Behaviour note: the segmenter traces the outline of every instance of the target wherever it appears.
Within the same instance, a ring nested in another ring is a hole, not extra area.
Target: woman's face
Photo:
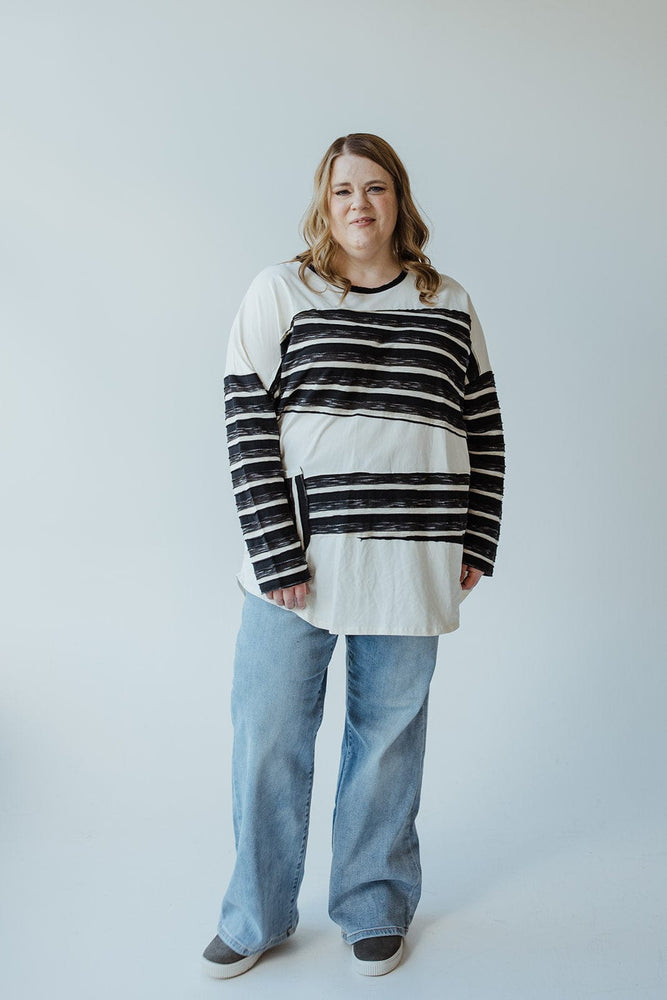
[[[370,159],[350,154],[342,154],[334,160],[331,174],[328,206],[331,234],[345,255],[368,263],[379,264],[393,260],[392,239],[398,216],[398,205],[392,176],[379,165]]]

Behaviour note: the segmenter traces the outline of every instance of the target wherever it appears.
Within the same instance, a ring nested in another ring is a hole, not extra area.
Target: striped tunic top
[[[421,304],[412,274],[404,272],[391,283],[373,289],[354,287],[341,303],[341,292],[310,272],[307,284],[300,280],[296,261],[265,268],[252,282],[234,322],[229,341],[224,381],[227,436],[233,488],[246,550],[237,579],[243,589],[266,600],[269,591],[309,581],[306,609],[284,610],[334,634],[436,635],[457,629],[463,592],[459,580],[462,561],[492,575],[499,532],[504,468],[504,444],[496,390],[481,326],[465,289],[445,275],[435,305]]]

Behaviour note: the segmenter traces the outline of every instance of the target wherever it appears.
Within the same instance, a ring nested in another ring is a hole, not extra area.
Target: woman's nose
[[[369,204],[367,196],[365,189],[361,189],[354,191],[352,201],[353,207],[357,208],[361,207],[365,207]]]

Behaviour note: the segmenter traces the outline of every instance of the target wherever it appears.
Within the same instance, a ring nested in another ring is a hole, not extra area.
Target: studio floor
[[[662,832],[637,825],[592,838],[580,836],[520,843],[504,840],[498,831],[460,843],[448,838],[437,852],[432,836],[424,853],[425,889],[400,968],[382,979],[365,979],[351,970],[349,950],[326,915],[327,855],[316,848],[324,831],[315,829],[301,900],[299,929],[291,940],[265,955],[247,975],[226,982],[210,980],[200,968],[200,952],[214,932],[217,906],[215,879],[206,875],[210,839],[189,844],[165,830],[153,843],[129,830],[108,840],[5,843],[5,861],[10,860],[4,882],[3,956],[0,980],[5,1000],[107,1000],[112,998],[194,1000],[232,995],[252,997],[358,997],[380,990],[385,997],[443,997],[467,1000],[664,1000],[667,986],[663,933],[667,923],[667,885],[656,880],[656,871],[664,869],[665,844]]]

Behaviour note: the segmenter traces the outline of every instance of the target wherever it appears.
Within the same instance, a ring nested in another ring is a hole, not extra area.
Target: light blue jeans
[[[233,814],[237,853],[235,866],[222,905],[218,934],[234,950],[246,956],[278,944],[294,932],[298,921],[297,898],[303,875],[313,779],[315,740],[322,718],[327,672],[338,636],[311,625],[292,612],[246,592],[236,647],[232,695],[233,747]],[[371,936],[406,935],[421,893],[421,869],[415,820],[419,806],[425,746],[428,692],[437,654],[438,636],[347,635],[347,708],[333,824],[329,911],[348,944]]]

